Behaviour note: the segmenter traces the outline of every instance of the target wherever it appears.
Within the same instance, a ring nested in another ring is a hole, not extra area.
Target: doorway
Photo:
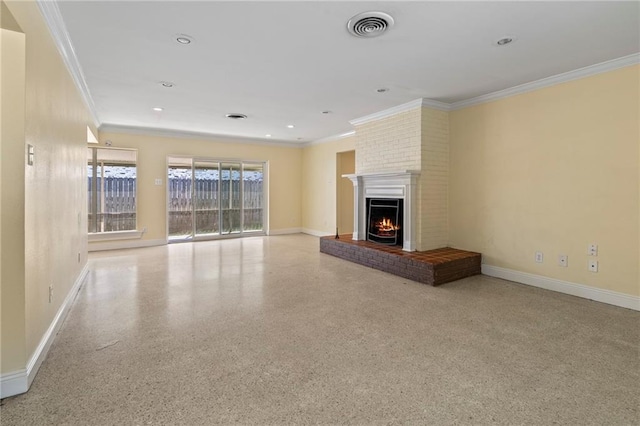
[[[168,157],[167,180],[167,223],[168,241],[172,242],[240,236],[264,234],[266,219],[265,176],[266,162],[230,161],[206,158]]]
[[[341,177],[342,175],[355,173],[355,151],[347,151],[345,152],[338,152],[336,156],[336,222],[337,232],[341,234],[352,234],[354,230],[353,228],[354,222],[354,194],[353,183],[349,179]]]

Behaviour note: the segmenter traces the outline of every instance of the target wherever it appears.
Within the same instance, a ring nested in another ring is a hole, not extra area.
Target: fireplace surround
[[[353,240],[368,240],[369,227],[367,199],[388,200],[400,200],[402,205],[402,231],[399,236],[401,239],[402,251],[416,251],[417,221],[417,191],[418,179],[420,172],[409,170],[388,172],[347,174],[342,176],[351,180],[354,186],[354,225]]]

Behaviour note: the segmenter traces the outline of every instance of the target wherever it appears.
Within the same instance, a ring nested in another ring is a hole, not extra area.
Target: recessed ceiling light
[[[228,113],[230,114],[226,114],[226,117],[230,119],[238,120],[242,120],[247,118],[248,117],[244,114],[236,113]]]
[[[155,107],[151,109],[153,109],[153,111],[159,112],[163,111],[163,108],[159,107]]]
[[[376,91],[379,93],[384,93],[390,90],[387,88],[378,88]]]
[[[290,124],[291,125],[287,125],[287,128],[292,129],[294,128],[294,125]]]
[[[503,46],[511,43],[515,40],[514,39],[513,37],[505,37],[499,40],[495,43],[499,46]]]
[[[166,81],[162,81],[158,83],[165,88],[171,88],[175,86],[175,84],[171,82]]]
[[[270,134],[266,134],[265,137],[269,138],[273,135]]]
[[[189,44],[193,41],[193,38],[187,35],[183,34],[179,34],[178,36],[177,34],[176,41],[179,43],[184,45]]]

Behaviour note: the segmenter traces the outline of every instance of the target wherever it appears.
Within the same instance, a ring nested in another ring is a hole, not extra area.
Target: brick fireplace
[[[350,179],[354,187],[354,230],[352,236],[322,237],[319,251],[420,282],[436,285],[480,273],[481,254],[448,247],[449,114],[428,100],[418,100],[350,122],[355,127],[356,149],[356,173],[342,176]],[[385,222],[382,232],[372,231],[368,214],[374,199],[381,207],[396,205],[397,209],[387,209],[381,216]],[[397,211],[399,224],[386,223]],[[371,234],[381,234],[382,238],[371,238]],[[399,226],[399,233],[393,234],[394,226]],[[391,240],[391,236],[398,237],[401,241]]]

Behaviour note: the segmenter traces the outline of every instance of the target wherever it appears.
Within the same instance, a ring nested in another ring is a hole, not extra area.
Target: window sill
[[[101,241],[109,241],[131,239],[141,239],[145,231],[132,230],[130,231],[118,231],[98,233],[88,233],[88,242]]]

